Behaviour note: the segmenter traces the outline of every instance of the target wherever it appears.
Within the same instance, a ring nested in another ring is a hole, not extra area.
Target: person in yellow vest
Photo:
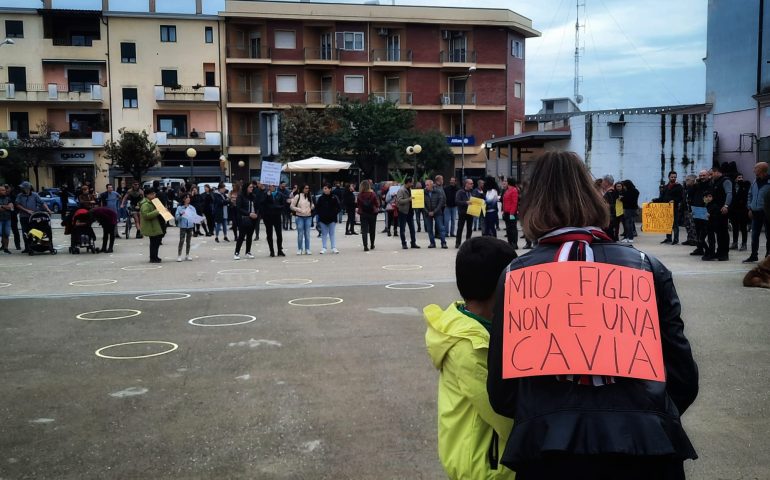
[[[464,301],[453,303],[445,310],[435,304],[424,307],[424,317],[427,324],[426,341],[428,352],[434,365],[440,372],[438,391],[438,449],[441,462],[449,478],[458,480],[515,479],[515,473],[497,462],[498,452],[502,452],[513,424],[512,420],[499,415],[492,410],[487,393],[487,358],[496,284],[501,273],[517,255],[512,246],[502,240],[487,236],[473,238],[463,243],[456,257],[456,278],[458,289]]]

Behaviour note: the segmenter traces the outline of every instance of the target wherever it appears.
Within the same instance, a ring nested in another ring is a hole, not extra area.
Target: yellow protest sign
[[[412,201],[412,209],[420,209],[424,208],[424,189],[411,189]]]
[[[672,231],[674,216],[674,205],[671,203],[644,203],[642,206],[642,228],[644,233],[661,233],[670,234]]]
[[[156,208],[163,219],[167,222],[173,220],[174,216],[172,215],[158,198],[156,198],[151,201]]]
[[[469,201],[468,209],[467,210],[467,214],[475,217],[479,217],[484,209],[485,203],[483,199],[475,197],[471,197]]]

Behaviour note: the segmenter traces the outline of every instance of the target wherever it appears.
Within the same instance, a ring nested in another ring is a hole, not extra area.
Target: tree
[[[39,191],[39,167],[49,164],[52,160],[55,153],[62,148],[62,144],[59,140],[55,140],[50,137],[50,129],[47,121],[41,121],[37,123],[37,134],[16,140],[10,143],[9,156],[11,162],[15,162],[24,166],[26,170],[32,169],[35,179],[35,188]]]
[[[140,132],[127,131],[124,127],[118,131],[121,136],[118,142],[112,141],[108,141],[105,146],[105,158],[110,160],[110,165],[122,169],[125,173],[130,173],[135,180],[140,181],[145,173],[158,164],[161,158],[157,148],[157,144],[150,141],[148,133],[144,130]]]
[[[325,157],[337,157],[343,154],[343,149],[340,143],[338,133],[340,129],[337,119],[330,108],[319,113],[303,107],[294,106],[282,113],[281,121],[281,143],[280,160],[286,162],[310,157],[315,155]]]
[[[388,166],[399,161],[400,157],[400,150],[408,144],[408,139],[414,124],[415,111],[400,109],[392,102],[377,103],[371,100],[366,103],[343,100],[340,106],[331,109],[338,117],[341,128],[338,134],[341,141],[346,145],[349,152],[356,160],[358,166],[366,177],[379,178],[379,174],[388,172]]]

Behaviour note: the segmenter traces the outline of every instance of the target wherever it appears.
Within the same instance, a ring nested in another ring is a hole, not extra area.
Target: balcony
[[[371,52],[371,59],[375,66],[407,66],[411,65],[412,59],[412,49],[400,49],[386,48],[384,49],[373,49]]]
[[[339,65],[339,49],[332,48],[330,47],[312,48],[304,48],[303,51],[304,59],[306,64],[329,65]]]
[[[464,106],[471,105],[475,107],[476,103],[476,93],[460,92],[447,92],[440,95],[440,101],[442,108],[451,109],[455,109]]]
[[[339,94],[338,99],[346,99],[351,102],[362,102],[364,103],[368,101],[368,93],[356,93],[344,92]]]
[[[261,153],[260,142],[260,136],[257,132],[250,134],[228,134],[228,154],[235,155],[257,155]]]
[[[251,107],[258,106],[264,106],[271,107],[273,101],[272,96],[272,92],[265,92],[262,90],[252,90],[232,89],[228,91],[228,106],[233,107],[229,104],[244,104],[242,105]]]
[[[19,91],[14,83],[4,83],[0,85],[0,101],[29,102],[55,102],[78,103],[103,103],[104,85],[83,85],[72,91],[66,86],[55,84],[26,84],[24,91]]]
[[[441,51],[439,60],[442,66],[466,68],[475,64],[477,55],[475,50],[457,49],[447,51]]]
[[[226,62],[229,63],[267,64],[271,62],[272,53],[270,47],[252,47],[245,44],[228,44],[226,47]]]
[[[68,131],[63,131],[58,134],[58,138],[64,148],[89,148],[100,147],[104,145],[106,133],[99,131],[88,132]],[[56,132],[51,132],[52,138]]]
[[[190,103],[213,102],[218,102],[220,99],[219,87],[214,87],[197,85],[193,86],[179,86],[173,87],[156,85],[154,90],[155,94],[155,98],[158,103]]]
[[[412,105],[412,92],[394,92],[372,92],[374,103],[382,103],[389,102],[393,103],[397,105]]]
[[[312,105],[331,105],[337,103],[339,92],[333,91],[305,91],[305,104]]]
[[[210,145],[211,146],[217,146],[221,145],[221,132],[217,131],[209,131],[202,133],[197,137],[192,137],[188,135],[171,135],[163,131],[158,131],[154,133],[156,144],[161,147],[177,147],[200,146]]]

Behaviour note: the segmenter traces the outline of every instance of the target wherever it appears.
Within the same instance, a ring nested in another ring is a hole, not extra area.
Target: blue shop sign
[[[464,142],[463,141],[463,137],[459,135],[455,136],[447,136],[447,143],[451,146],[461,146],[463,143],[467,146],[471,145],[475,145],[475,136],[472,135],[464,137]]]

